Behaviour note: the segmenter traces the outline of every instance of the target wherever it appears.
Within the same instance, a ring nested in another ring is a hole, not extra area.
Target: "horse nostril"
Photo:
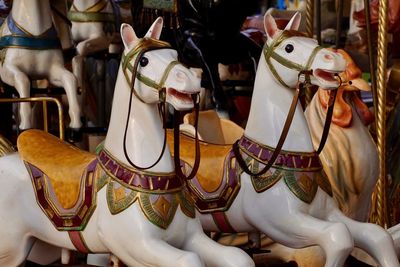
[[[333,58],[333,56],[328,54],[326,54],[325,53],[324,58],[328,60],[332,60]]]
[[[177,71],[176,73],[176,77],[181,80],[186,78],[186,77],[185,73],[181,72],[182,71]]]

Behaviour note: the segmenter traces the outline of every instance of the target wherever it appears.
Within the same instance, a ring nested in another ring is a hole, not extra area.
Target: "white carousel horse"
[[[77,99],[77,84],[76,79],[73,74],[64,67],[64,61],[59,40],[52,21],[51,10],[49,0],[14,0],[11,11],[1,28],[0,49],[1,49],[0,58],[1,63],[0,68],[0,76],[3,82],[15,87],[20,97],[30,97],[30,78],[37,79],[47,78],[51,84],[64,88],[67,96],[69,106],[70,128],[77,130],[81,127],[80,114],[80,109]],[[26,129],[31,128],[31,109],[29,103],[22,103],[20,106],[20,118],[21,116],[20,129]]]
[[[356,90],[370,90],[369,86],[361,77],[361,71],[347,53],[339,48],[338,52],[347,60],[346,71],[341,74],[341,79],[348,84],[339,86],[334,108],[332,123],[326,143],[320,155],[321,161],[332,188],[333,196],[341,211],[347,216],[355,220],[364,222],[368,220],[371,198],[378,176],[378,158],[376,146],[366,125],[372,122],[373,116],[366,105],[358,98]],[[318,267],[323,265],[324,255],[320,248],[314,247],[303,249],[293,249],[266,240],[263,248],[271,250],[270,259],[279,259],[285,261],[295,261],[299,267]],[[320,88],[307,107],[305,114],[311,133],[314,149],[318,148],[325,122],[327,105],[329,98],[329,92]],[[359,251],[353,251],[353,255],[359,256]],[[364,258],[372,264],[371,259]]]
[[[110,0],[73,0],[68,16],[72,24],[71,31],[72,37],[76,45],[77,54],[84,56],[99,51],[108,49],[114,36],[117,32],[115,28],[115,17],[112,4]]]
[[[38,240],[58,247],[85,252],[100,253],[111,252],[130,266],[243,266],[254,266],[252,259],[239,249],[220,245],[208,238],[203,232],[199,220],[194,218],[195,213],[193,203],[188,199],[184,182],[176,176],[168,147],[163,146],[163,131],[157,104],[165,105],[165,100],[179,110],[185,110],[193,107],[193,101],[189,95],[199,93],[201,81],[189,70],[177,62],[177,54],[168,44],[158,40],[163,24],[160,18],[155,21],[144,39],[138,39],[132,27],[125,23],[120,28],[125,50],[118,76],[113,102],[112,116],[104,147],[98,156],[77,149],[39,130],[28,130],[21,134],[18,140],[19,152],[0,157],[0,187],[4,190],[0,197],[0,222],[2,226],[0,232],[0,266],[18,266],[23,263],[33,244]],[[147,166],[141,170],[133,166]]]
[[[332,123],[327,141],[320,155],[321,162],[332,186],[333,196],[342,212],[347,216],[353,219],[364,222],[368,220],[371,198],[378,176],[378,155],[375,142],[369,132],[369,129],[364,125],[372,122],[373,116],[366,105],[358,98],[356,91],[361,90],[370,90],[369,86],[361,77],[361,71],[350,57],[345,51],[339,49],[338,52],[343,55],[347,62],[347,67],[342,76],[342,80],[353,84],[349,85],[344,85],[339,88],[335,103]],[[314,146],[314,149],[318,147],[321,136],[326,115],[326,108],[329,98],[329,96],[325,90],[319,89],[306,110],[305,114],[310,130]]]
[[[333,267],[342,266],[355,245],[370,254],[382,267],[399,266],[391,236],[383,229],[377,225],[357,222],[345,216],[338,208],[328,191],[318,156],[314,149],[306,120],[300,105],[297,105],[293,121],[283,145],[283,149],[272,167],[266,173],[250,175],[243,171],[247,164],[250,168],[247,172],[256,173],[263,169],[271,157],[282,131],[285,119],[294,97],[294,91],[300,70],[313,70],[310,82],[323,88],[333,89],[339,87],[339,83],[332,75],[344,71],[346,62],[341,55],[319,47],[316,41],[305,37],[297,31],[300,21],[300,14],[295,14],[284,31],[279,30],[273,17],[266,13],[264,23],[268,39],[259,63],[254,88],[250,113],[243,137],[238,142],[239,154],[246,161],[238,167],[239,157],[232,151],[230,146],[215,146],[208,144],[201,146],[201,162],[197,176],[188,182],[188,187],[194,197],[203,228],[210,231],[233,232],[249,232],[260,231],[277,242],[293,248],[302,248],[319,244],[326,256],[325,267]],[[181,136],[181,159],[191,164],[193,160],[193,145],[189,138]]]

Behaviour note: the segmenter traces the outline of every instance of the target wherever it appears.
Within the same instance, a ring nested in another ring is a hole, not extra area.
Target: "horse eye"
[[[287,44],[285,47],[285,51],[288,53],[290,53],[294,50],[294,46],[291,44]]]
[[[142,57],[140,60],[140,66],[143,67],[147,66],[149,62],[148,58],[146,57]]]

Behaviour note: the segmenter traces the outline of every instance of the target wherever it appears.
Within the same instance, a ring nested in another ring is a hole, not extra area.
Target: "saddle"
[[[96,155],[80,150],[67,143],[62,141],[56,137],[40,130],[27,130],[20,135],[17,141],[18,150],[22,158],[28,166],[33,166],[39,170],[48,177],[45,185],[52,188],[55,194],[57,201],[63,209],[70,209],[76,206],[83,185],[82,176],[86,172],[89,165],[96,159]]]
[[[195,201],[196,206],[200,212],[207,212],[221,210],[227,210],[235,197],[240,187],[240,183],[238,177],[235,173],[232,174],[231,170],[235,170],[236,162],[231,151],[232,145],[218,145],[204,142],[200,142],[200,149],[201,159],[199,168],[196,177],[188,181],[188,188]],[[194,156],[195,146],[194,139],[181,133],[180,138],[180,152],[181,164],[185,172],[189,172],[194,163]],[[167,136],[167,141],[169,146],[173,146],[174,141],[172,131],[168,131]]]

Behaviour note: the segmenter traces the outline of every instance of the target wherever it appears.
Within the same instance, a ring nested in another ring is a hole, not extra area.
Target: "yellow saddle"
[[[220,186],[223,181],[224,175],[224,162],[231,149],[232,145],[217,145],[204,142],[200,142],[200,150],[201,156],[200,165],[196,176],[199,183],[203,190],[209,193],[215,192]],[[195,148],[194,139],[181,133],[180,138],[180,158],[191,166],[194,164]],[[167,141],[170,147],[172,148],[174,143],[173,132],[168,130]]]
[[[52,135],[40,130],[27,130],[20,135],[17,141],[17,146],[22,159],[40,169],[48,177],[60,205],[65,209],[69,209],[74,207],[78,200],[82,182],[81,181],[82,175],[89,163],[93,161],[96,157],[95,155],[81,150],[63,141]]]

